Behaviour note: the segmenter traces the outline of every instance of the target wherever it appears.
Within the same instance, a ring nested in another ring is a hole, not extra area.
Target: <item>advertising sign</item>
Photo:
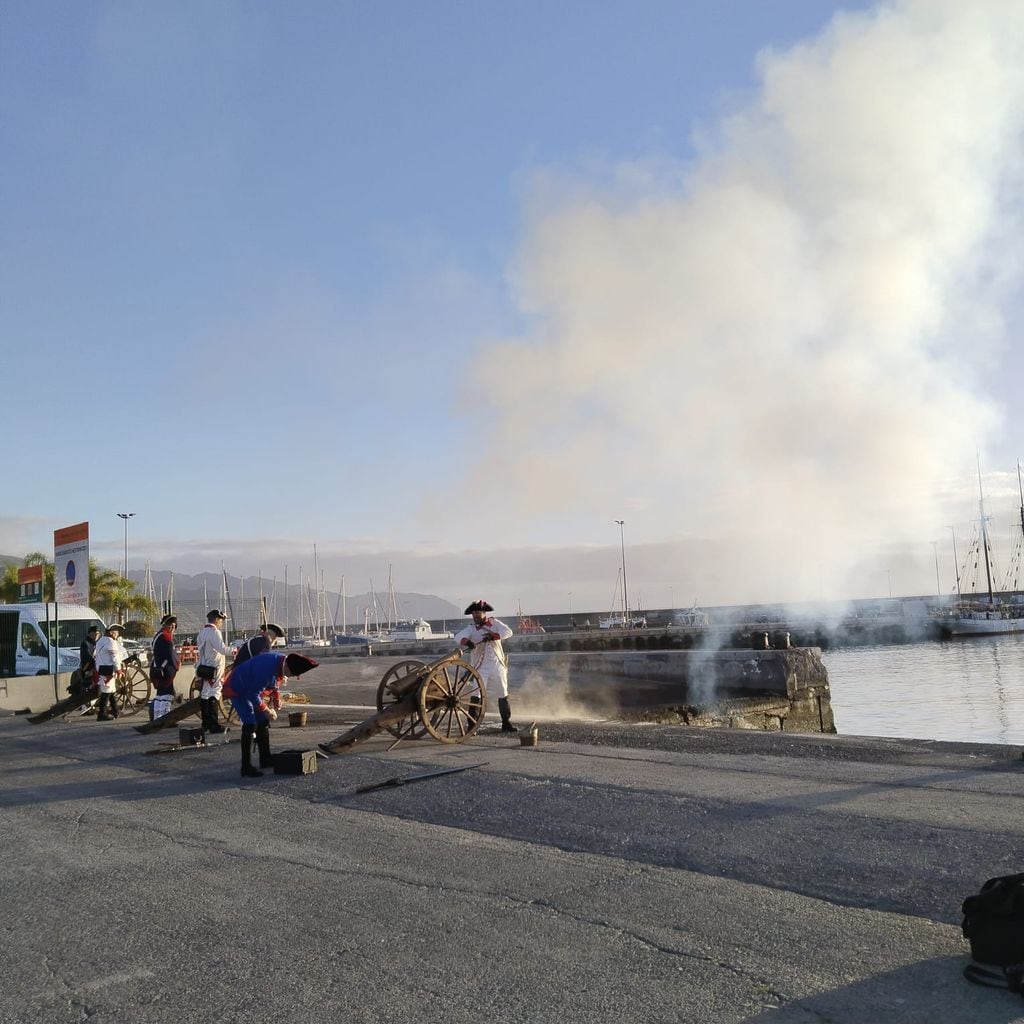
[[[89,550],[88,521],[69,527],[54,531],[54,548],[55,590],[57,602],[89,606]]]
[[[18,595],[18,603],[30,603],[43,602],[43,565],[34,565],[17,569]]]

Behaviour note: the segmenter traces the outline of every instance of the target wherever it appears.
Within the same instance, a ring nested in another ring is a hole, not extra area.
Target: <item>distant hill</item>
[[[229,599],[223,600],[222,574],[210,572],[192,575],[155,570],[152,574],[155,598],[158,604],[170,602],[182,632],[197,631],[205,621],[206,612],[222,603],[231,618],[227,625],[229,637],[238,632],[252,633],[262,619],[259,577],[227,577]],[[376,598],[369,592],[347,595],[343,607],[340,595],[335,591],[327,591],[326,598],[328,628],[361,630],[367,611],[371,627],[388,621],[387,593],[378,592]],[[271,620],[290,628],[308,627],[313,618],[307,603],[315,609],[316,594],[301,592],[297,583],[290,583],[286,593],[283,581],[279,580],[275,589],[273,581],[263,580],[262,587],[267,613]],[[463,619],[461,610],[450,602],[435,595],[403,592],[395,592],[397,619],[422,618],[435,624]],[[139,592],[144,592],[145,572],[132,570],[128,574]],[[0,555],[0,572],[8,565],[23,565],[23,557]]]
[[[227,625],[229,632],[252,632],[262,618],[259,577],[227,577],[227,597],[223,597],[223,581],[220,573],[181,574],[155,570],[152,574],[154,594],[158,604],[170,600],[182,631],[197,630],[205,620],[206,610],[222,605],[231,618]],[[262,594],[269,619],[289,628],[300,628],[311,623],[316,603],[316,593],[304,584],[301,592],[297,583],[290,583],[286,591],[283,582],[263,579]],[[362,628],[367,613],[371,627],[388,621],[387,592],[374,595],[368,592],[347,595],[343,604],[338,591],[327,591],[326,598],[328,628],[353,631]],[[439,596],[405,592],[395,592],[395,607],[398,619],[421,618],[437,623],[464,618],[460,608]],[[129,575],[139,591],[145,592],[145,572],[132,570]]]

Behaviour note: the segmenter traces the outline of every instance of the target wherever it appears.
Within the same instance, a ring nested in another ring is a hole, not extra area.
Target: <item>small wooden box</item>
[[[183,746],[201,745],[204,741],[204,733],[202,728],[179,726],[179,744]]]
[[[284,750],[273,755],[274,774],[296,774],[300,775],[316,773],[317,769],[317,758],[315,750]]]

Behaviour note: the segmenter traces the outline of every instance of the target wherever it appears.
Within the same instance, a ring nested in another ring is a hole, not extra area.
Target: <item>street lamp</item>
[[[626,573],[624,547],[624,520],[616,520],[614,521],[620,528],[620,540],[622,560],[623,603],[624,607],[624,626],[629,629],[628,598],[627,594]]]
[[[115,514],[124,521],[124,570],[123,575],[126,580],[128,577],[128,520],[136,515],[134,512],[132,513],[121,513]]]

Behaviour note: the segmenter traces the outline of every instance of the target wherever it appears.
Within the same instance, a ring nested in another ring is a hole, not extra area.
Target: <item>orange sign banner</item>
[[[59,547],[76,542],[88,541],[89,537],[89,526],[88,521],[78,524],[60,529],[54,531],[54,543],[55,547]]]

